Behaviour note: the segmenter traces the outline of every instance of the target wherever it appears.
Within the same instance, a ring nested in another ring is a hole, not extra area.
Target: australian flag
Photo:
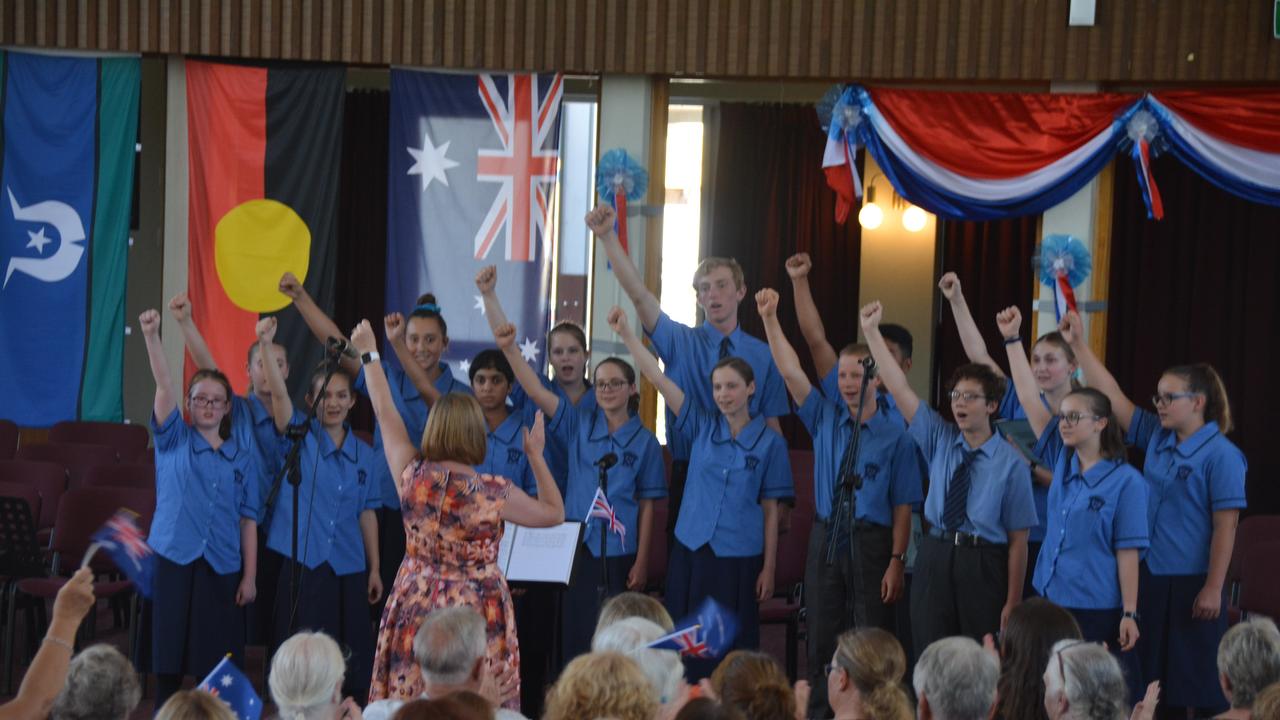
[[[92,535],[91,540],[110,556],[119,569],[132,581],[144,597],[151,597],[155,563],[154,551],[147,545],[142,532],[137,524],[137,515],[125,509],[120,509],[97,532]]]
[[[228,657],[224,657],[204,679],[197,688],[218,698],[228,705],[239,720],[259,720],[262,712],[262,701],[255,691],[251,682],[235,664]]]
[[[667,649],[676,650],[685,656],[704,659],[721,657],[731,649],[738,629],[736,616],[727,610],[713,599],[708,597],[695,615],[676,623],[674,631],[651,642],[647,647],[657,649]]]
[[[421,293],[433,292],[448,324],[450,344],[445,359],[454,361],[464,375],[473,354],[494,344],[473,277],[483,267],[494,263],[498,271],[497,292],[510,321],[516,325],[521,354],[539,369],[547,362],[545,342],[550,312],[550,276],[560,164],[560,115],[564,82],[560,74],[451,74],[393,68],[391,80],[388,234],[386,308],[407,313]]]

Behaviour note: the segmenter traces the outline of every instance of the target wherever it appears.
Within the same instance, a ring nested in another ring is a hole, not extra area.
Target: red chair
[[[98,465],[116,464],[119,460],[117,450],[113,446],[72,443],[23,444],[16,456],[20,459],[58,463],[67,469],[69,489],[83,487],[84,476],[89,468]]]
[[[1272,535],[1267,541],[1251,544],[1244,549],[1241,565],[1240,599],[1239,606],[1243,616],[1255,614],[1273,618],[1280,617],[1280,579],[1275,570],[1276,566],[1275,559],[1280,553],[1280,537]]]
[[[786,629],[786,668],[789,677],[794,681],[798,671],[798,643],[804,619],[803,604],[803,585],[810,533],[815,519],[811,507],[806,508],[799,504],[793,513],[790,531],[779,536],[776,554],[775,587],[775,596],[760,605],[759,616],[761,624],[783,624]]]
[[[62,495],[66,492],[68,481],[67,470],[62,465],[54,463],[22,460],[0,460],[0,481],[25,484],[35,488],[39,494],[41,501],[39,513],[35,517],[38,538],[44,546],[48,545],[49,535],[55,523],[58,505]]]
[[[668,500],[664,498],[654,500],[649,547],[648,566],[648,576],[646,586],[647,591],[661,595],[664,591],[669,558],[668,534],[666,530],[668,518]]]
[[[136,461],[146,450],[149,442],[149,432],[145,426],[136,424],[86,421],[65,421],[56,424],[50,429],[49,442],[54,443],[101,445],[115,448],[120,460],[126,462]]]
[[[1246,549],[1280,538],[1280,515],[1253,515],[1243,519],[1238,527],[1226,578],[1228,590],[1228,604],[1227,611],[1230,625],[1238,622],[1241,616],[1240,596],[1242,592],[1243,574],[1243,559]]]
[[[16,451],[19,439],[19,431],[17,426],[13,421],[0,419],[0,460],[5,460],[12,459]]]
[[[793,512],[813,514],[815,505],[813,480],[814,468],[814,453],[810,450],[789,450],[789,457],[796,496],[796,505]]]
[[[121,463],[109,465],[100,465],[89,468],[86,473],[83,483],[84,487],[122,487],[155,490],[155,466],[145,463]]]

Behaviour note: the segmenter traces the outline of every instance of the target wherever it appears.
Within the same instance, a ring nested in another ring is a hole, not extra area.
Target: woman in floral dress
[[[536,415],[532,429],[524,429],[524,447],[537,480],[538,496],[534,499],[503,477],[477,473],[473,467],[485,459],[487,429],[479,405],[471,395],[447,393],[433,407],[419,448],[411,441],[393,404],[369,322],[363,320],[352,333],[352,342],[361,353],[369,395],[382,430],[386,459],[400,496],[408,548],[384,610],[378,636],[369,701],[385,699],[416,699],[423,691],[423,682],[413,652],[413,639],[424,617],[436,608],[464,605],[478,609],[487,620],[487,658],[495,669],[503,667],[519,673],[519,652],[510,594],[496,562],[504,519],[529,527],[549,527],[564,521],[562,498],[542,455],[545,442],[542,415]]]

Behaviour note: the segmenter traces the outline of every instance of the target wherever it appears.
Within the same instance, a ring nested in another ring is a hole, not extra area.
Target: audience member
[[[1273,621],[1264,617],[1255,617],[1239,623],[1229,629],[1220,643],[1217,654],[1217,665],[1221,687],[1230,704],[1230,709],[1217,717],[1235,720],[1249,720],[1256,698],[1264,689],[1280,680],[1280,632]]]
[[[491,668],[486,658],[486,622],[474,608],[458,606],[437,609],[427,615],[414,637],[413,652],[424,682],[423,699],[439,699],[464,691],[481,695],[495,707],[518,694],[518,682],[514,668]],[[385,720],[392,717],[406,702],[398,699],[385,699],[370,703],[364,710],[364,720]],[[499,708],[494,716],[499,720],[518,720],[524,717],[511,709]]]
[[[300,632],[283,642],[271,662],[268,684],[272,698],[277,706],[281,720],[337,720],[352,716],[353,710],[358,718],[359,705],[352,698],[342,699],[341,693],[346,667],[343,655],[335,640],[322,632]]]
[[[727,654],[709,678],[709,690],[720,702],[741,712],[747,720],[775,720],[792,717],[803,718],[808,700],[808,684],[802,681],[796,685],[803,688],[803,698],[799,699],[776,660],[766,653],[746,650],[736,650]]]
[[[913,712],[910,700],[902,684],[906,666],[906,658],[903,648],[893,635],[879,628],[867,628],[846,631],[837,639],[836,648],[827,672],[827,696],[836,720],[858,720],[864,718],[879,720],[911,720]]]
[[[1044,697],[1045,693],[1043,674],[1054,644],[1060,640],[1081,640],[1081,631],[1076,621],[1069,611],[1043,598],[1033,596],[1014,608],[1001,635],[999,648],[1000,664],[997,716],[1006,720],[1046,720]]]
[[[922,653],[914,668],[913,684],[917,697],[917,717],[921,720],[987,720],[993,713],[996,699],[999,670],[998,660],[969,637],[948,637],[933,642]]]
[[[1252,717],[1256,720],[1280,720],[1280,681],[1267,686],[1256,698],[1252,707]]]
[[[649,682],[638,664],[630,658],[615,652],[593,652],[581,655],[568,664],[548,694],[543,720],[579,720],[597,718],[609,718],[613,720],[652,720],[660,709]]]
[[[672,720],[744,720],[743,714],[733,707],[718,702],[708,697],[700,697],[689,700],[674,716]]]
[[[56,596],[48,629],[40,648],[34,657],[14,698],[0,707],[0,720],[24,720],[47,717],[67,678],[76,632],[81,621],[94,605],[91,569],[82,568],[68,580]]]
[[[414,700],[403,705],[393,716],[393,720],[494,720],[495,712],[489,701],[477,694],[467,691],[461,691],[433,700]]]
[[[650,649],[645,646],[667,633],[659,625],[640,617],[627,617],[597,631],[593,639],[591,648],[593,652],[617,652],[628,656],[638,664],[653,687],[655,696],[659,703],[665,705],[680,697],[685,685],[684,668],[679,653],[673,650]]]
[[[1061,640],[1054,644],[1052,655],[1043,672],[1045,688],[1045,709],[1050,720],[1125,720],[1128,714],[1128,689],[1119,662],[1103,645],[1075,640]]]
[[[159,710],[154,720],[239,720],[227,704],[203,690],[194,689],[173,693]]]
[[[137,674],[128,659],[112,645],[97,644],[83,650],[71,660],[66,683],[56,700],[50,717],[54,720],[127,720],[141,699],[141,689]]]
[[[600,611],[595,631],[596,635],[613,623],[628,617],[638,617],[651,621],[667,632],[673,631],[674,623],[669,613],[659,600],[649,595],[633,591],[625,591],[606,600]]]

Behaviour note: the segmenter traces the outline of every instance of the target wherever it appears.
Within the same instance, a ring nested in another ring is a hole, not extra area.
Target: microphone
[[[594,464],[602,469],[607,470],[617,463],[618,459],[617,453],[609,452],[604,455],[598,460]]]
[[[329,352],[335,355],[343,355],[351,359],[360,360],[360,352],[350,344],[347,340],[337,337],[330,336],[327,341],[327,345]]]
[[[876,373],[876,363],[874,359],[871,355],[866,355],[859,361],[863,368],[865,374],[869,377],[874,377]]]

